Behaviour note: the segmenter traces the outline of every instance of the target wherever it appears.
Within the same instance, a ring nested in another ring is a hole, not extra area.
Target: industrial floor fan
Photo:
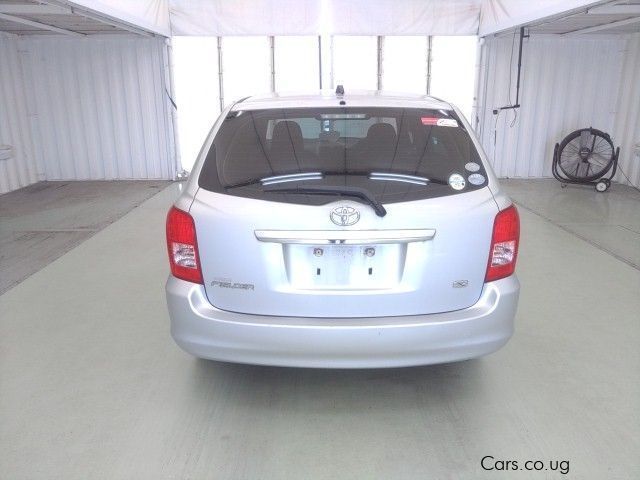
[[[612,178],[616,174],[619,151],[619,147],[615,148],[609,135],[599,130],[591,128],[582,128],[571,133],[560,143],[555,145],[552,171],[555,178],[561,182],[563,188],[568,184],[579,184],[594,185],[597,192],[604,192],[610,187]]]

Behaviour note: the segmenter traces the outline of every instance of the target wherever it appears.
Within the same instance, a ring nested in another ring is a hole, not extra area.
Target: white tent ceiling
[[[538,0],[534,1],[510,0],[184,0],[0,0],[0,31],[25,35],[40,33],[81,34],[116,33],[126,31],[149,35],[199,35],[216,36],[249,35],[474,35],[487,36],[523,25],[531,27],[531,33],[627,33],[640,31],[640,0]]]
[[[170,0],[172,30],[174,35],[245,35],[249,34],[276,35],[307,35],[330,34],[370,35],[471,35],[478,31],[481,0],[272,0],[241,0],[230,2],[223,0]]]

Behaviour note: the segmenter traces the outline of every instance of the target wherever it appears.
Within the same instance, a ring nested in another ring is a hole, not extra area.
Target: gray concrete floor
[[[606,193],[599,193],[591,186],[569,185],[562,189],[560,183],[553,179],[526,180],[520,179],[501,180],[507,192],[521,207],[525,208],[569,232],[636,268],[640,268],[640,192],[629,186],[614,184]]]
[[[521,208],[522,241],[518,272],[523,286],[515,336],[503,350],[482,359],[455,364],[392,370],[356,371],[303,370],[232,365],[196,360],[181,352],[170,340],[163,285],[167,273],[163,218],[179,187],[172,185],[0,297],[0,478],[5,479],[227,479],[339,479],[343,478],[426,479],[563,478],[558,472],[483,472],[479,461],[488,454],[500,460],[569,460],[571,479],[640,479],[640,350],[640,271],[528,209]],[[548,195],[549,186],[541,186],[541,195]]]
[[[168,181],[98,181],[58,182],[43,182],[0,196],[0,295],[4,292],[68,251],[129,211],[168,185]]]

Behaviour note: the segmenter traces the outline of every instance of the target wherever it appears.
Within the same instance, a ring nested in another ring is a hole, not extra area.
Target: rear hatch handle
[[[254,234],[259,241],[286,244],[306,244],[310,245],[327,244],[368,245],[379,244],[392,244],[416,242],[421,242],[434,239],[436,229],[399,229],[397,230],[283,230],[255,230]]]
[[[312,185],[306,186],[291,187],[269,186],[264,189],[265,192],[308,195],[335,195],[356,198],[369,205],[373,208],[377,216],[384,217],[387,212],[383,205],[367,190],[363,188],[346,186],[331,186]]]

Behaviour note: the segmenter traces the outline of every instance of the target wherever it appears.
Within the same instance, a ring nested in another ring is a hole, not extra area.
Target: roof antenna
[[[337,96],[343,96],[344,94],[344,89],[343,85],[338,85],[335,92]]]

